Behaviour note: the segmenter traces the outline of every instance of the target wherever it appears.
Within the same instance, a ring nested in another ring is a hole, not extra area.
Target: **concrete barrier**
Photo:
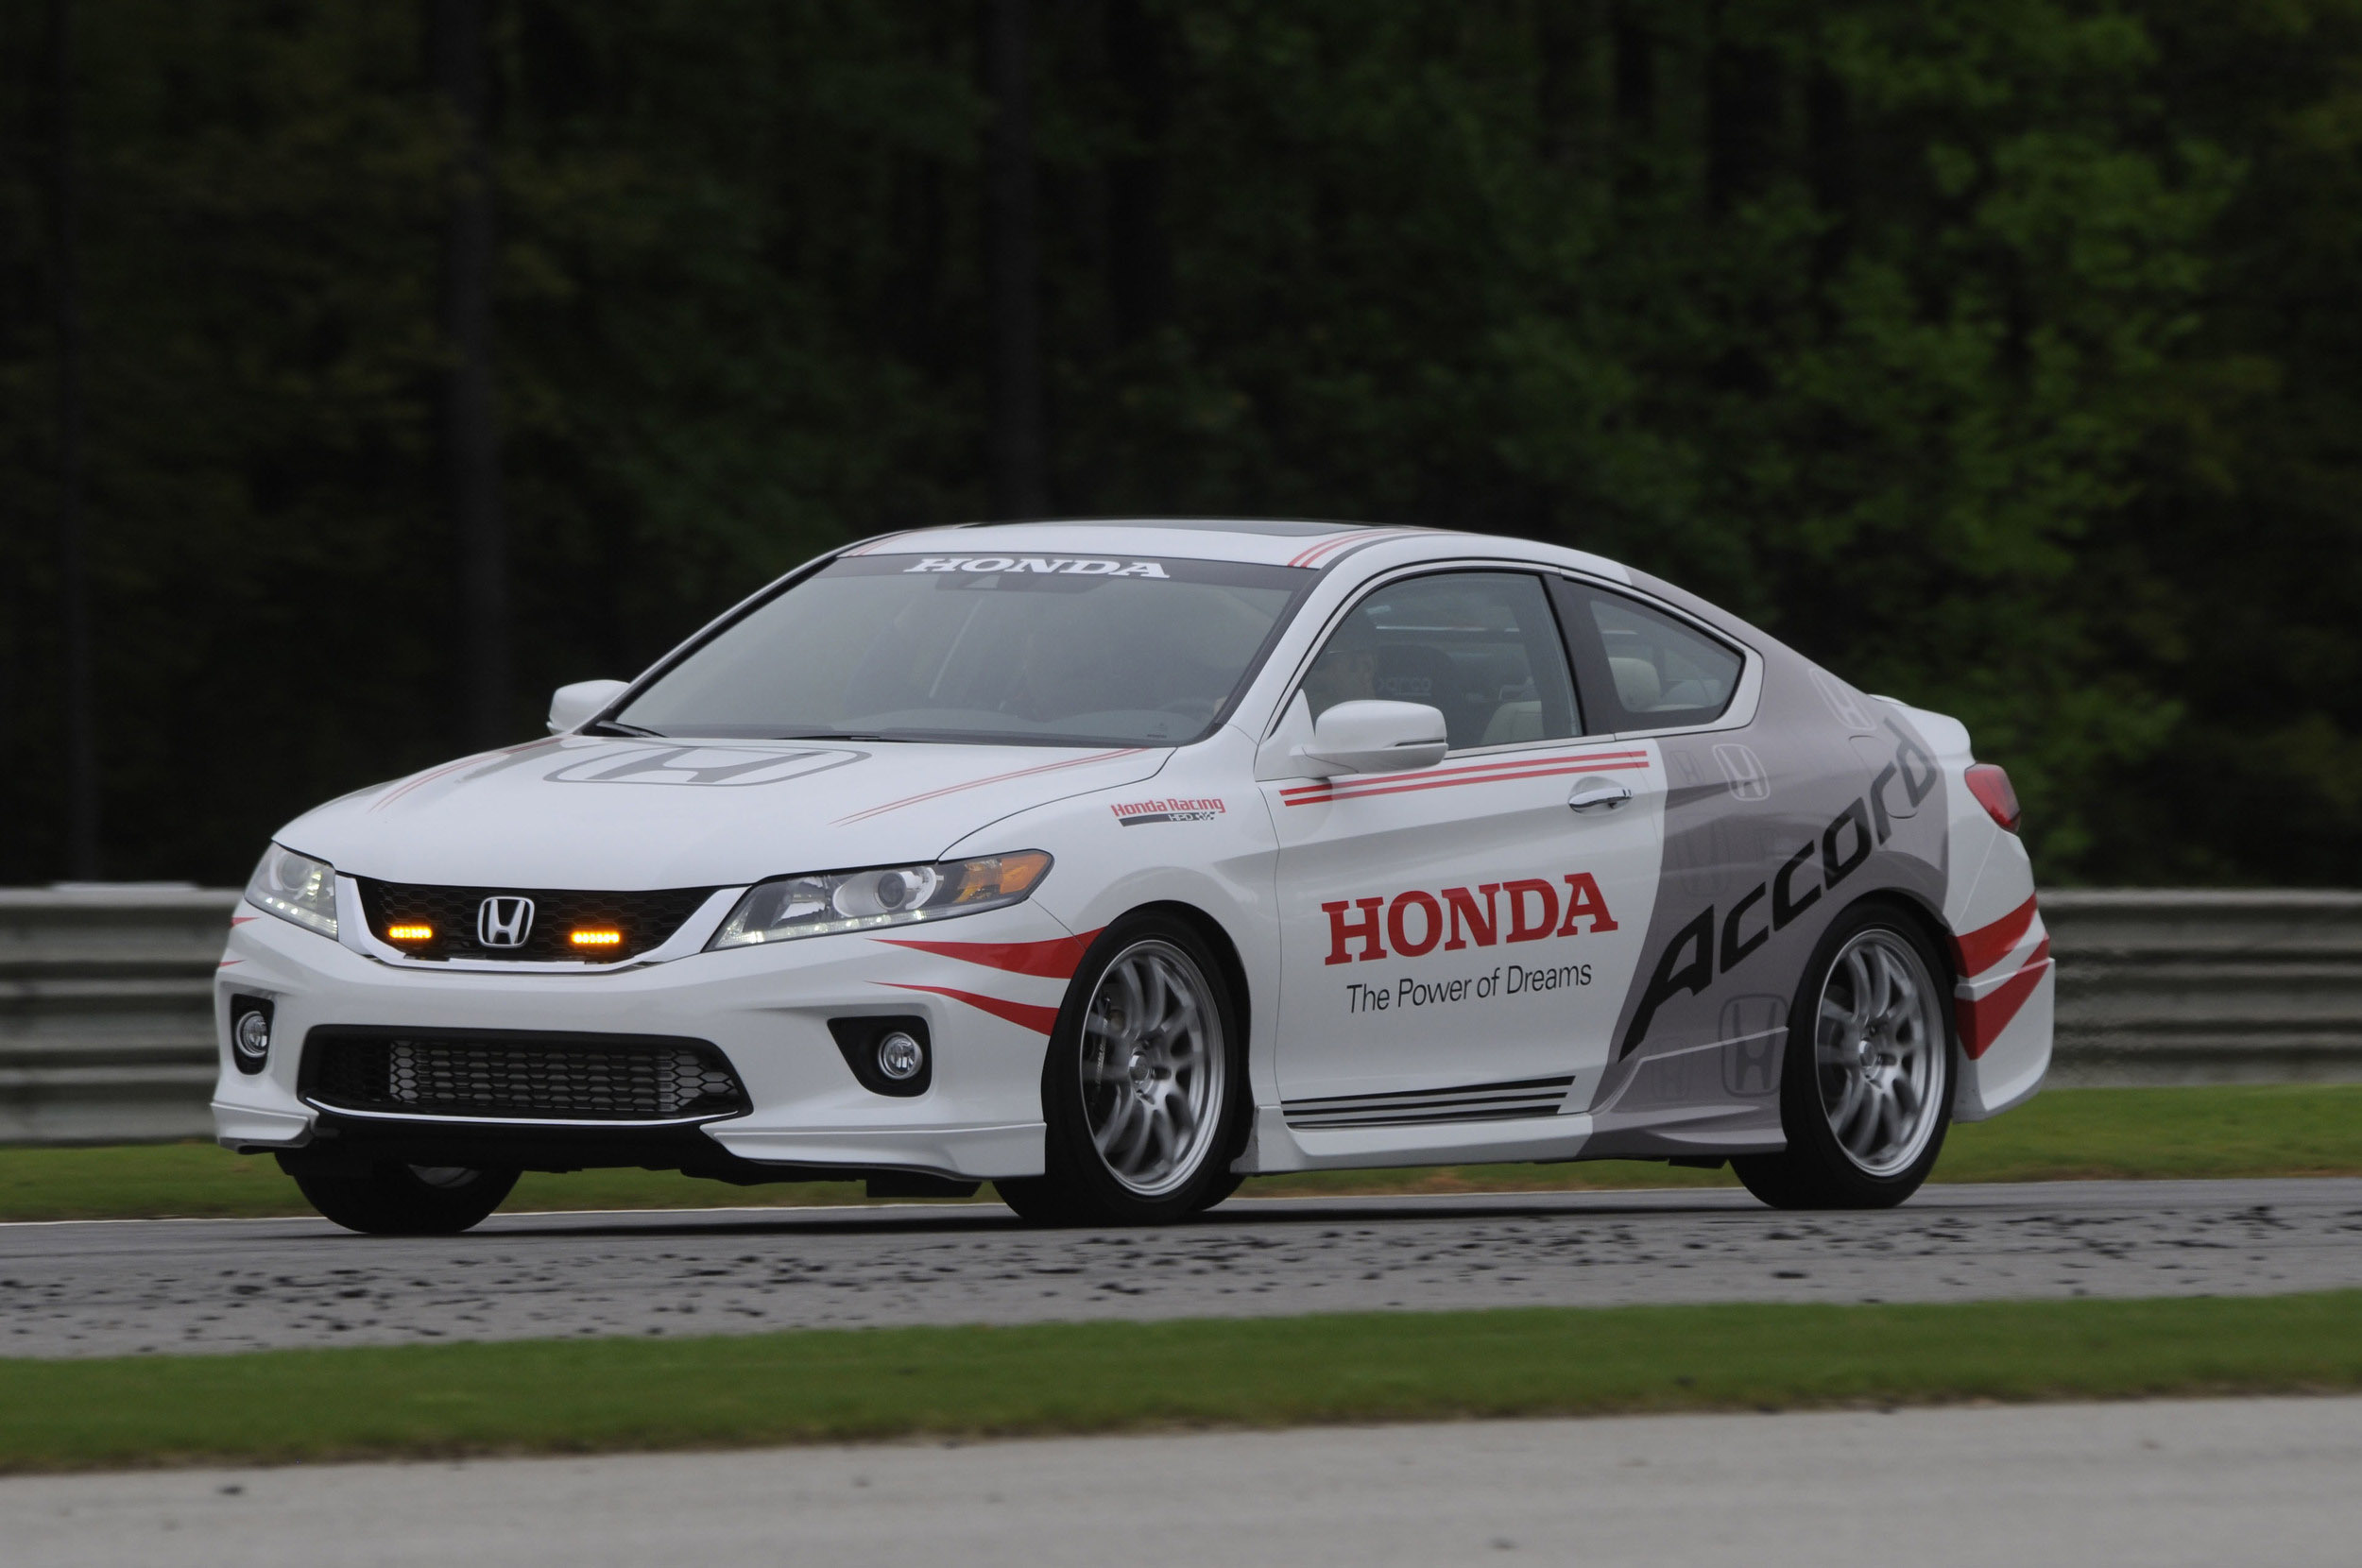
[[[2134,890],[2045,893],[2042,905],[2059,963],[2058,1054],[2050,1082],[2061,1085],[2362,1081],[2362,893],[2274,891],[2195,892]],[[237,894],[224,890],[125,885],[0,892],[0,1143],[112,1143],[211,1136],[207,1101],[215,1070],[210,985]]]

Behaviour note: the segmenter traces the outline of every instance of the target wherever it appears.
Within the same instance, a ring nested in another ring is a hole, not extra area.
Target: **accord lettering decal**
[[[1934,788],[1939,776],[1930,758],[1897,728],[1901,744],[1896,759],[1877,775],[1868,795],[1853,800],[1828,823],[1817,841],[1808,841],[1784,859],[1772,876],[1736,898],[1720,920],[1718,939],[1717,910],[1710,904],[1673,934],[1656,962],[1638,1009],[1617,1054],[1620,1061],[1642,1043],[1659,1007],[1681,993],[1703,996],[1719,973],[1726,975],[1740,965],[1821,897],[1866,863],[1874,848],[1891,838],[1893,827],[1881,792],[1898,780],[1913,807]],[[1797,878],[1817,858],[1817,881],[1800,888]]]

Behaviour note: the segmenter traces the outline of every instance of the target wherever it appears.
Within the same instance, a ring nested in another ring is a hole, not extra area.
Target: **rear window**
[[[1591,731],[1600,733],[1672,728],[1709,723],[1729,707],[1744,665],[1740,653],[1681,621],[1623,595],[1563,581],[1556,586]]]

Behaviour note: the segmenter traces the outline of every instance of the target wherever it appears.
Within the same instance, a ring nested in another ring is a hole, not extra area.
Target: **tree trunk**
[[[990,338],[987,377],[990,506],[996,520],[1040,517],[1047,511],[1036,181],[1030,107],[1029,0],[984,0],[984,64],[986,92],[995,109],[987,144],[985,208],[986,272]]]
[[[1815,288],[1824,288],[1841,269],[1851,243],[1855,198],[1851,114],[1845,87],[1825,66],[1809,77],[1806,104],[1808,173],[1818,214],[1825,227],[1815,243],[1813,264]]]
[[[1617,187],[1624,196],[1645,196],[1653,166],[1648,155],[1653,142],[1657,94],[1655,44],[1642,19],[1646,9],[1636,0],[1617,0],[1611,9],[1609,24],[1612,54],[1613,110],[1617,145],[1615,149]]]
[[[1707,154],[1707,206],[1714,216],[1726,216],[1738,203],[1762,193],[1773,162],[1779,127],[1782,83],[1778,60],[1770,51],[1717,39],[1708,56]]]
[[[485,0],[430,0],[429,49],[432,82],[451,116],[455,140],[444,242],[443,326],[450,361],[443,399],[443,454],[447,498],[457,543],[465,721],[468,743],[481,749],[512,741],[506,542],[492,380],[493,190],[486,146],[488,74],[485,36]]]
[[[1124,101],[1130,145],[1108,167],[1108,288],[1116,336],[1121,343],[1134,343],[1163,326],[1172,311],[1173,263],[1163,225],[1167,142],[1172,112],[1172,95],[1163,31],[1139,0],[1111,0],[1105,18],[1109,72]]]
[[[101,877],[100,809],[90,604],[84,521],[83,334],[78,288],[78,229],[81,189],[76,145],[76,102],[71,0],[50,0],[53,129],[53,247],[52,284],[56,366],[58,497],[57,526],[66,801],[65,869],[73,879],[93,880]]]

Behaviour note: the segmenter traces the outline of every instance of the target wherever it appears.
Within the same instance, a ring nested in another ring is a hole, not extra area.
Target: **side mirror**
[[[610,679],[600,679],[574,683],[558,688],[553,694],[546,725],[553,734],[568,733],[577,729],[625,690],[630,683]]]
[[[1298,756],[1322,776],[1413,770],[1432,766],[1443,759],[1447,750],[1446,724],[1443,712],[1429,706],[1392,701],[1360,700],[1337,704],[1322,713],[1314,723],[1312,741],[1298,748]]]

